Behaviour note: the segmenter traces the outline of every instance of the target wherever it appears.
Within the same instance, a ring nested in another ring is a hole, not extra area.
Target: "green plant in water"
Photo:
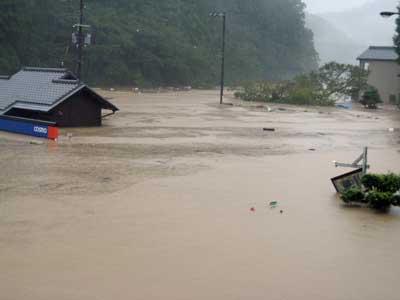
[[[400,206],[400,193],[398,192],[392,196],[391,200],[391,204],[394,206]]]
[[[377,104],[382,103],[382,101],[378,91],[375,87],[370,86],[364,93],[360,102],[362,104],[366,107],[370,109],[375,109],[377,108]]]
[[[388,174],[368,174],[364,176],[363,175],[362,182],[364,186],[367,190],[372,190],[374,189],[381,192],[385,192],[396,193],[399,189],[400,191],[400,176],[392,173]]]
[[[341,195],[341,199],[347,204],[352,203],[363,203],[365,200],[365,196],[362,190],[360,189],[356,189],[356,188],[354,189],[350,189],[346,191]]]
[[[391,206],[392,202],[392,198],[393,194],[389,192],[372,191],[367,194],[366,199],[366,200],[372,208],[379,210],[385,210],[389,208]]]

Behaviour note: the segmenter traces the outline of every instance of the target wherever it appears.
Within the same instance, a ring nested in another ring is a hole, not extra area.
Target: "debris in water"
[[[342,104],[338,104],[337,103],[336,108],[349,110],[350,108],[351,110],[351,106],[349,105]]]
[[[255,213],[256,210],[255,207],[251,207],[250,210],[250,212]]]
[[[268,131],[273,132],[275,131],[275,128],[263,128],[264,131]]]
[[[283,210],[280,210],[280,213],[283,214]]]
[[[388,131],[393,133],[395,130],[394,128],[389,128]]]
[[[40,141],[32,141],[34,140],[30,141],[30,144],[35,145],[41,145],[44,143]]]
[[[109,177],[105,177],[101,178],[101,181],[105,183],[107,182],[111,182],[113,180]]]
[[[278,204],[278,202],[277,201],[273,201],[268,204],[272,207],[276,207]]]
[[[314,148],[311,148],[308,150],[313,152],[317,150]]]

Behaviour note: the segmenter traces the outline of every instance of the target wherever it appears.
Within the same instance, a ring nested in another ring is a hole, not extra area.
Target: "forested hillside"
[[[221,19],[208,17],[211,11],[227,11],[227,21],[226,77],[229,83],[252,79],[282,79],[317,67],[317,55],[314,48],[312,32],[305,28],[304,6],[301,0],[185,0],[86,0],[85,23],[92,25],[91,31],[96,38],[96,44],[85,49],[84,78],[93,84],[148,85],[179,85],[188,84],[198,86],[202,85],[217,84],[219,76],[219,54],[221,38]],[[67,67],[74,69],[75,64],[76,50],[71,44],[72,25],[78,22],[79,0],[0,0],[0,73],[5,74],[14,72],[22,66],[41,66],[54,67],[65,61]]]
[[[358,43],[347,35],[346,31],[342,31],[325,19],[317,15],[311,14],[306,14],[306,21],[307,27],[311,29],[314,34],[314,43],[320,59],[320,64],[323,64],[334,61],[347,64],[357,64],[356,58],[367,48],[366,41],[362,43]]]

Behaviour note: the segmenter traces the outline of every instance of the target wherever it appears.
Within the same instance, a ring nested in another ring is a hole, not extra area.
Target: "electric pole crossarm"
[[[80,23],[75,26],[78,27],[78,59],[77,72],[77,76],[79,80],[82,80],[82,76],[83,52],[84,41],[83,28],[84,27],[83,22],[83,17],[84,5],[83,0],[80,0]]]

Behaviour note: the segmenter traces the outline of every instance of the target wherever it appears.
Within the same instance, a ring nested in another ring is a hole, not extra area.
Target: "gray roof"
[[[394,47],[389,47],[371,46],[357,58],[358,60],[371,61],[395,61],[399,58],[396,52]]]
[[[90,89],[76,78],[73,74],[64,69],[36,68],[25,68],[20,71],[8,79],[5,77],[0,77],[0,116],[12,108],[18,108],[29,109],[39,111],[48,111],[82,89],[88,89],[93,95],[101,104],[103,108],[115,111],[119,109]]]

